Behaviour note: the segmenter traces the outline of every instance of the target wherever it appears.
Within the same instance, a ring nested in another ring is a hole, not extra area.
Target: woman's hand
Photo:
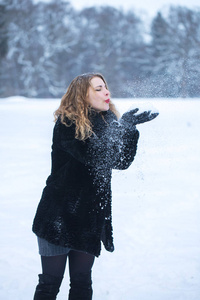
[[[121,119],[125,122],[130,123],[128,124],[134,125],[141,124],[152,120],[156,118],[159,114],[157,111],[147,110],[140,112],[140,109],[138,108],[134,108],[136,109],[131,109],[127,112],[123,114]]]
[[[138,108],[135,109],[130,111],[130,112],[132,115],[132,117],[134,125],[144,123],[152,120],[156,118],[159,114],[158,112],[152,112],[151,110],[142,112],[140,113]]]

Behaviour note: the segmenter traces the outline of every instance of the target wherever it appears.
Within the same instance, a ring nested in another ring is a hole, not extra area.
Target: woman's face
[[[103,80],[99,77],[93,77],[90,82],[90,86],[88,90],[87,100],[89,104],[90,104],[92,108],[99,112],[109,110],[110,94],[109,90],[107,89]]]

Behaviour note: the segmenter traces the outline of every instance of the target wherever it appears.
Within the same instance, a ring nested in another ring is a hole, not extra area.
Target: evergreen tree
[[[128,79],[132,80],[138,69],[137,57],[142,39],[140,27],[141,23],[140,19],[135,16],[133,12],[126,13],[109,6],[103,6],[101,7],[95,7],[84,9],[80,14],[80,47],[79,51],[81,59],[82,70],[98,70],[104,74],[110,83],[110,87],[112,91],[112,95],[116,97],[125,93],[123,86]]]
[[[40,97],[59,97],[64,93],[64,88],[71,79],[71,70],[73,67],[72,61],[73,55],[73,47],[77,42],[75,23],[75,12],[69,3],[61,0],[55,0],[49,3],[39,3],[35,8],[35,15],[37,22],[37,30],[39,31],[37,43],[41,44],[42,54],[39,58],[38,68],[38,72],[37,76],[39,89],[38,93]]]
[[[5,77],[6,79],[5,72],[3,71],[5,63],[4,65],[4,63],[5,57],[8,51],[8,24],[6,21],[6,6],[5,2],[2,2],[0,5],[0,80],[2,83],[5,82]],[[1,85],[0,86],[0,96],[4,94],[5,92],[5,85],[3,84]]]
[[[53,0],[49,2],[40,2],[33,4],[32,0],[1,0],[0,9],[0,96],[21,95],[32,97],[61,97],[65,89],[74,77],[81,73],[90,72],[102,72],[108,80],[113,97],[189,97],[200,96],[200,11],[188,9],[184,7],[171,7],[165,17],[159,12],[152,21],[150,33],[151,38],[149,42],[144,41],[144,29],[142,20],[132,11],[126,12],[110,6],[91,7],[76,11],[66,0]]]
[[[200,88],[199,89],[200,66],[200,11],[193,11],[187,8],[183,7],[172,7],[169,14],[169,22],[171,25],[172,38],[171,41],[171,53],[173,56],[173,64],[170,64],[168,68],[169,68],[170,72],[174,74],[174,79],[178,87],[179,96],[183,97],[194,96],[199,94]]]
[[[8,50],[8,32],[6,18],[6,7],[5,2],[0,4],[0,59],[2,59],[7,54]]]
[[[160,12],[153,20],[151,29],[152,41],[149,50],[151,54],[151,58],[152,64],[149,65],[152,70],[151,80],[154,85],[152,89],[154,96],[168,96],[166,97],[174,96],[185,97],[194,95],[191,91],[191,79],[194,79],[193,84],[196,82],[199,76],[199,39],[200,23],[199,12],[192,11],[184,7],[171,7],[168,15],[166,19],[164,19]],[[193,70],[195,65],[196,72]]]

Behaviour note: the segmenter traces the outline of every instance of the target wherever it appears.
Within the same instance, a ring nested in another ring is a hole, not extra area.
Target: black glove
[[[151,110],[145,111],[141,113],[138,113],[139,109],[137,108],[135,109],[133,109],[127,112],[122,115],[121,120],[123,120],[123,122],[129,123],[131,125],[135,125],[147,122],[152,120],[158,116],[160,114],[157,112],[152,112]]]

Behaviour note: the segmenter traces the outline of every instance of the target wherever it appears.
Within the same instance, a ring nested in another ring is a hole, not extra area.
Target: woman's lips
[[[106,103],[109,103],[110,101],[110,99],[105,100]]]

